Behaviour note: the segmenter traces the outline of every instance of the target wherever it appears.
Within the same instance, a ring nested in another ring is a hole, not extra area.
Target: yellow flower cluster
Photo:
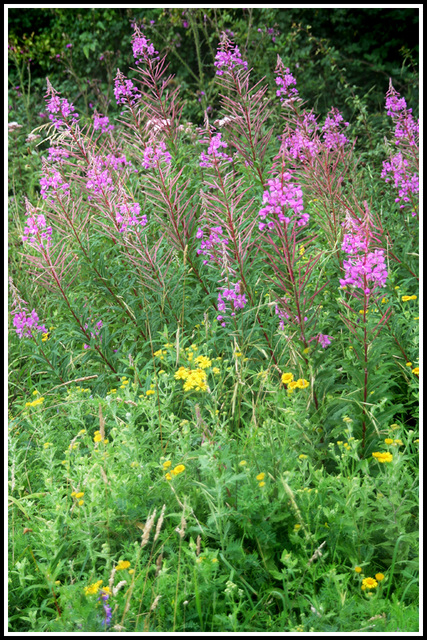
[[[389,452],[373,452],[372,455],[378,462],[382,463],[391,462],[393,459],[393,455]]]
[[[206,391],[208,390],[206,373],[203,368],[198,368],[194,370],[181,366],[178,370],[174,375],[175,379],[181,379],[186,380],[183,387],[184,391],[189,391],[193,390],[200,391]]]
[[[77,492],[73,491],[70,495],[78,501],[79,506],[82,506],[84,504],[84,500],[80,499],[84,496],[84,492]]]
[[[97,443],[102,441],[103,440],[104,444],[108,444],[109,441],[107,439],[103,439],[101,434],[100,431],[96,431],[94,435],[94,442]]]
[[[97,594],[98,591],[102,584],[103,580],[96,581],[98,582],[92,584],[84,589],[85,595],[93,595]]]
[[[172,477],[178,475],[184,471],[185,469],[185,465],[181,464],[180,464],[170,471],[170,472],[166,473],[165,477],[168,481],[172,480]],[[163,465],[163,470],[165,470],[171,466],[171,461],[166,461]]]
[[[121,380],[122,383],[120,387],[121,389],[125,389],[127,384],[129,384],[129,380],[125,377],[122,377]]]
[[[116,566],[116,571],[124,570],[129,568],[130,567],[130,563],[129,561],[125,561],[121,560]]]
[[[416,300],[418,296],[414,295],[410,296],[406,295],[403,296],[402,297],[402,301],[404,302],[412,300]]]
[[[418,376],[419,376],[419,367],[415,367],[412,371],[412,373]]]
[[[32,402],[27,402],[25,405],[25,407],[34,407],[39,405],[43,403],[44,399],[44,397],[40,397],[38,398]]]
[[[199,368],[204,369],[208,368],[212,365],[212,361],[208,358],[205,356],[201,355],[197,357],[196,357],[194,361],[194,362]]]
[[[55,328],[52,326],[50,327],[48,332],[43,332],[42,335],[42,342],[46,342],[49,339],[51,331]]]
[[[286,384],[287,386],[288,393],[292,393],[296,388],[303,389],[307,388],[309,386],[309,382],[304,379],[299,379],[295,382],[293,374],[288,372],[289,373],[283,373],[281,379],[283,384]]]

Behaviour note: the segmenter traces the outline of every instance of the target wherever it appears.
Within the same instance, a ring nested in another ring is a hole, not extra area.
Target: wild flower
[[[102,584],[103,580],[100,580],[84,588],[84,592],[86,596],[91,595],[96,595],[98,591]]]
[[[247,71],[248,63],[242,59],[238,46],[233,44],[228,38],[226,33],[222,32],[220,41],[215,58],[214,66],[217,68],[216,75],[221,77],[224,73],[228,73],[237,68],[236,74],[239,72],[239,67],[243,67]]]
[[[122,560],[116,566],[116,571],[124,570],[128,569],[131,565],[132,564],[128,561]]]
[[[75,110],[73,104],[68,102],[66,98],[60,98],[57,91],[53,89],[53,87],[47,79],[48,89],[46,96],[50,96],[50,98],[47,102],[47,111],[50,113],[49,118],[58,130],[62,126],[70,127],[78,122],[79,116]],[[59,116],[54,114],[61,114]]]
[[[115,84],[114,93],[116,100],[117,104],[127,104],[131,106],[135,104],[141,97],[141,94],[130,79],[126,79],[126,76],[117,68],[117,73],[115,79]]]
[[[42,176],[40,180],[41,191],[40,191],[42,198],[46,200],[48,196],[52,197],[54,196],[61,197],[68,194],[70,189],[69,183],[65,182],[64,178],[56,168],[48,165],[46,161],[42,161]]]
[[[328,115],[322,128],[325,147],[332,152],[342,148],[349,140],[340,130],[344,119],[343,117],[336,108],[332,108]],[[348,128],[349,123],[345,121],[344,126]]]
[[[102,116],[96,113],[94,115],[94,124],[93,126],[94,130],[99,130],[103,133],[114,130],[114,125],[110,124],[108,116]]]
[[[362,590],[367,589],[373,589],[377,587],[378,586],[378,582],[373,578],[369,577],[362,580]]]
[[[292,176],[290,172],[284,172],[275,178],[267,180],[268,188],[263,195],[263,204],[267,205],[259,210],[259,217],[265,222],[267,216],[274,218],[266,222],[259,223],[259,229],[262,230],[267,226],[268,231],[274,229],[278,221],[287,225],[298,216],[297,223],[298,226],[303,226],[307,224],[309,219],[309,214],[303,213],[303,194],[300,186],[296,183],[292,181]],[[288,214],[288,210],[292,211],[291,215]]]
[[[110,625],[112,617],[112,610],[108,603],[108,600],[110,595],[110,591],[108,586],[102,588],[100,598],[103,604],[104,613],[104,617],[102,621],[102,625],[106,627]]]
[[[33,337],[32,331],[36,331],[45,333],[48,329],[43,325],[39,325],[39,319],[37,314],[34,308],[31,313],[27,316],[27,309],[20,311],[16,313],[13,319],[13,324],[15,328],[16,332],[20,338],[27,337]]]
[[[149,169],[157,167],[159,164],[161,162],[167,165],[171,164],[172,157],[168,150],[167,152],[166,144],[162,141],[160,141],[155,144],[154,142],[150,145],[146,146],[143,152],[143,160],[142,164],[145,169]]]
[[[348,286],[361,289],[367,296],[377,288],[385,286],[388,274],[385,262],[384,251],[380,249],[374,249],[372,246],[375,239],[371,228],[371,224],[368,214],[363,221],[358,222],[348,216],[343,226],[352,233],[345,234],[342,245],[342,250],[349,255],[349,259],[343,261],[343,266],[345,273],[345,277],[340,279],[341,287]]]
[[[213,160],[214,159],[218,166],[224,162],[231,162],[232,158],[223,152],[219,151],[219,149],[228,147],[227,143],[221,139],[222,134],[219,133],[214,136],[210,135],[210,138],[198,140],[200,144],[209,144],[206,155],[203,151],[201,153],[199,165],[202,167],[214,167]]]
[[[379,463],[385,463],[392,462],[393,458],[393,455],[389,452],[373,452],[372,455]]]
[[[283,373],[281,377],[281,380],[283,384],[288,384],[292,381],[294,377],[293,374],[288,372],[289,373]]]
[[[132,36],[132,48],[135,61],[137,65],[150,60],[159,52],[154,49],[153,43],[151,43],[147,37],[142,34],[139,28],[135,25],[134,33]]]
[[[277,64],[275,72],[277,76],[275,81],[277,86],[279,87],[276,92],[276,95],[285,106],[290,102],[294,101],[298,98],[299,94],[298,90],[296,88],[296,80],[288,68],[285,68],[279,56],[278,57]]]

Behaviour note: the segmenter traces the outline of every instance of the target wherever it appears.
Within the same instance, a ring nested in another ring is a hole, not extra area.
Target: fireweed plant
[[[274,87],[255,80],[241,48],[223,32],[214,63],[222,113],[199,124],[183,121],[179,88],[154,44],[136,25],[131,40],[134,63],[131,79],[117,68],[113,93],[121,115],[113,120],[100,108],[88,119],[47,80],[45,142],[37,201],[24,198],[25,214],[18,223],[24,271],[10,278],[11,339],[28,376],[14,382],[9,431],[10,465],[12,630],[85,631],[346,631],[414,629],[416,592],[416,425],[419,373],[417,323],[418,126],[404,100],[390,84],[385,105],[395,130],[382,166],[368,168],[387,193],[382,206],[372,197],[349,124],[334,106],[323,120],[302,101],[295,74],[277,57]],[[30,567],[40,578],[34,585]]]

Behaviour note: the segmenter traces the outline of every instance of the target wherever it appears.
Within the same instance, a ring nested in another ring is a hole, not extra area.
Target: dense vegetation
[[[10,9],[9,14],[9,417],[9,629],[16,632],[185,631],[278,632],[418,631],[418,404],[419,400],[418,109],[417,42],[411,42],[419,15],[416,10],[264,10]],[[373,29],[362,31],[368,15]]]

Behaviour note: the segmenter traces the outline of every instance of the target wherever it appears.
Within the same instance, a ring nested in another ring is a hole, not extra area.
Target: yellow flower
[[[418,376],[419,374],[419,367],[417,367],[413,369],[412,372],[414,374]]]
[[[258,481],[262,481],[265,477],[265,473],[263,472],[259,474],[256,477],[256,478]]]
[[[294,530],[297,530],[302,527],[301,526],[300,524],[295,524],[294,526]]]
[[[163,469],[165,470],[171,466],[172,462],[170,460],[166,460],[168,461],[163,462]]]
[[[360,573],[362,572],[362,568],[360,566],[356,566],[354,569],[354,570],[356,573]]]
[[[387,444],[393,444],[393,439],[391,438],[387,438],[383,441]]]
[[[383,580],[385,578],[384,574],[380,573],[378,573],[375,575],[375,579],[379,582]]]
[[[133,569],[129,569],[128,573],[131,575],[136,571]]]
[[[116,567],[116,571],[128,569],[130,566],[130,562],[128,561],[123,561],[123,560],[119,562]]]
[[[71,495],[72,497],[76,496],[76,492],[74,491],[70,493],[72,494]]]
[[[80,498],[84,496],[84,492],[78,492],[80,493],[76,493],[75,496],[76,498]]]
[[[389,302],[388,301],[384,296],[381,301],[382,304]]]
[[[343,443],[343,441],[337,441],[337,445],[342,445]]]
[[[216,374],[220,374],[220,369],[217,367],[213,367],[212,370],[213,373]]]
[[[403,446],[404,443],[399,439],[395,439],[393,443],[394,445]]]
[[[84,500],[80,500],[78,503],[80,507],[81,506],[84,504]]]
[[[259,483],[259,487],[261,487],[265,486],[266,483],[263,481]]]
[[[308,456],[305,454],[301,454],[297,457],[302,460],[307,458]]]
[[[182,379],[186,380],[188,378],[190,371],[189,369],[182,366],[178,369],[178,371],[174,374],[174,378],[177,379]]]
[[[212,362],[210,359],[202,355],[197,357],[196,357],[194,361],[201,369],[205,369],[211,366]]]
[[[46,450],[49,446],[51,446],[52,443],[48,442],[46,443],[44,443],[43,446]]]
[[[185,466],[182,464],[179,465],[173,469],[172,473],[175,475],[177,475],[181,473],[185,470]]]
[[[217,563],[218,561],[218,559],[217,558],[213,558],[212,561],[212,563]]]
[[[378,586],[378,582],[374,579],[370,577],[363,579],[362,584],[365,588],[366,589],[372,589],[377,587]]]
[[[237,351],[234,353],[235,358],[236,357],[241,357],[243,354],[241,352]]]
[[[307,380],[303,379],[299,379],[296,384],[297,384],[297,387],[301,389],[307,388],[309,386],[309,382]]]
[[[100,442],[102,440],[102,436],[100,434],[96,434],[94,437],[94,442]]]
[[[375,452],[371,455],[378,460],[377,461],[381,463],[390,462],[393,460],[393,456],[391,453],[387,452]]]
[[[169,472],[165,475],[165,480],[166,478],[169,482],[172,478],[172,477],[170,473]]]
[[[155,391],[152,389],[150,389],[146,391],[146,396],[149,396],[155,394]]]
[[[288,392],[293,392],[296,387],[297,389],[298,384],[297,381],[291,381],[288,386]]]
[[[402,301],[406,302],[407,301],[411,300],[413,298],[410,296],[405,295],[403,296],[402,297]]]
[[[247,464],[246,460],[243,460],[239,462],[239,466],[245,466]]]
[[[411,367],[412,366],[412,362],[407,362],[406,365],[407,367]]]
[[[101,580],[98,581],[89,586],[84,588],[85,595],[93,595],[97,593],[103,581]]]
[[[282,383],[284,384],[288,384],[292,382],[294,377],[292,373],[283,373],[281,379]]]
[[[417,296],[415,295],[413,295],[411,296],[410,297],[411,300],[416,300],[417,298]]]

